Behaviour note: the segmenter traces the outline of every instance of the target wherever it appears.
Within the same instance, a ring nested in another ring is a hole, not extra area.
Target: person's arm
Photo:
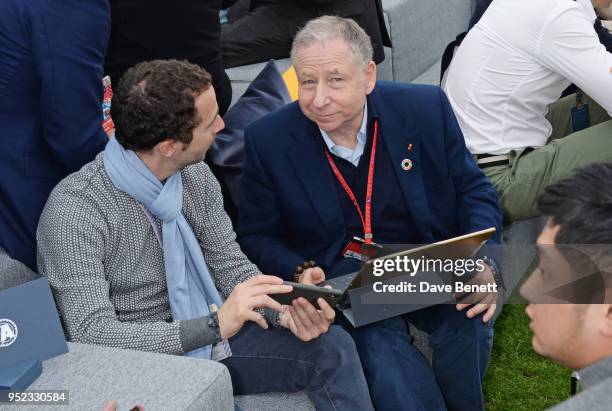
[[[600,43],[605,47],[608,52],[612,52],[612,35],[608,29],[603,25],[601,20],[597,19],[594,24],[594,28],[598,36]]]
[[[224,297],[228,298],[236,286],[260,274],[260,270],[245,256],[237,242],[230,219],[223,206],[223,199],[220,186],[209,167],[202,162],[191,166],[183,174],[184,188],[194,194],[190,197],[194,203],[192,207],[188,207],[188,213],[195,213],[186,216],[190,222],[202,249],[206,263],[213,276],[216,287]],[[278,326],[278,312],[271,309],[257,309],[273,325]]]
[[[599,17],[603,20],[612,20],[612,6],[605,8],[596,7],[596,11]]]
[[[108,139],[102,127],[103,65],[110,32],[110,10],[107,0],[84,1],[80,0],[68,0],[64,1],[46,1],[32,22],[32,47],[36,73],[40,81],[40,105],[42,114],[44,139],[56,157],[70,170],[76,170],[94,158],[104,147]]]
[[[53,192],[42,214],[37,232],[39,273],[48,277],[67,336],[70,341],[129,349],[172,354],[182,354],[215,341],[215,335],[207,326],[207,318],[184,321],[167,322],[163,321],[137,323],[120,321],[117,317],[115,308],[109,294],[121,291],[111,289],[105,274],[104,257],[110,246],[107,242],[110,232],[99,209],[86,201],[71,194]]]
[[[287,280],[292,280],[292,274],[297,266],[301,265],[307,258],[292,251],[285,243],[282,219],[282,212],[279,206],[279,200],[276,195],[274,184],[270,179],[261,161],[260,156],[248,128],[245,133],[245,164],[240,186],[240,205],[238,229],[239,241],[244,251],[254,263],[264,271],[282,277]]]
[[[460,233],[465,234],[492,227],[496,228],[496,233],[488,242],[488,244],[499,244],[501,239],[502,225],[502,216],[498,194],[491,182],[480,169],[465,144],[465,140],[447,97],[440,88],[439,93],[443,116],[446,152],[446,156],[450,174],[456,189],[456,201],[458,206],[457,211]]]
[[[498,193],[488,178],[480,169],[466,146],[465,141],[449,101],[443,91],[439,89],[444,125],[446,155],[452,180],[456,189],[457,214],[461,233],[465,234],[492,227],[496,227],[496,234],[484,244],[488,248],[488,256],[493,264],[497,269],[499,258],[499,247],[502,231],[502,214],[500,206]],[[473,318],[483,312],[482,321],[487,323],[494,315],[496,308],[497,293],[476,293],[469,299],[458,301],[457,309],[462,310],[469,308],[466,312],[467,318]],[[485,271],[479,272],[467,282],[481,284],[495,283],[491,267],[486,267]]]
[[[545,67],[562,75],[575,84],[586,94],[602,106],[612,116],[612,78],[610,72],[612,65],[612,56],[600,42],[592,23],[583,12],[574,7],[564,11],[550,21],[545,23],[541,38],[535,49],[536,57]]]

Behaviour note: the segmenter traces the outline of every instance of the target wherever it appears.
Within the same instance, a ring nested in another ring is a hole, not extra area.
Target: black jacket
[[[304,20],[324,15],[336,15],[342,17],[348,17],[353,19],[367,32],[371,39],[374,50],[374,60],[379,64],[384,58],[384,53],[383,46],[391,47],[391,41],[385,25],[381,0],[264,0],[255,1],[251,1],[251,9],[256,7],[260,4],[272,4],[277,3],[283,6],[283,13],[286,17],[290,25],[293,25],[297,31],[304,24]]]
[[[220,0],[186,0],[176,1],[154,0],[110,0],[112,25],[109,46],[105,63],[105,73],[111,76],[112,83],[116,84],[127,69],[140,62],[156,59],[172,59],[186,60],[205,68],[212,76],[221,114],[225,113],[231,101],[231,84],[224,71],[220,53],[219,37],[220,33],[219,10],[232,4],[235,0],[224,1]]]

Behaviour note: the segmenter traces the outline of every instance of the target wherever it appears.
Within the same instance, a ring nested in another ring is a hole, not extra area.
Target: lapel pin
[[[404,171],[409,171],[412,169],[413,165],[412,161],[409,159],[405,159],[401,161],[401,166]]]
[[[413,145],[411,142],[408,146],[408,151],[411,151],[413,147]]]

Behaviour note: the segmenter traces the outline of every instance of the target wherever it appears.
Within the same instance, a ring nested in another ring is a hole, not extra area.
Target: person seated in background
[[[221,51],[223,55],[223,62],[226,68],[261,62],[271,59],[280,59],[289,57],[292,41],[297,31],[308,21],[321,15],[335,15],[352,18],[369,34],[374,47],[374,61],[378,64],[385,59],[383,46],[391,47],[391,43],[384,20],[381,0],[240,0],[249,4],[249,12],[235,21],[221,27]]]
[[[537,241],[540,251],[539,266],[521,288],[521,293],[531,304],[527,306],[526,311],[531,320],[530,328],[533,332],[532,344],[535,351],[566,367],[576,370],[583,392],[553,408],[557,411],[582,410],[608,410],[612,401],[612,188],[609,183],[612,178],[612,163],[585,166],[573,175],[548,187],[538,201],[540,211],[549,218]]]
[[[478,23],[478,22],[484,13],[491,4],[492,0],[475,0],[474,12],[473,13],[468,26],[468,30]]]
[[[364,30],[351,19],[324,16],[308,22],[295,36],[291,54],[299,85],[299,101],[286,106],[253,123],[245,132],[245,171],[242,177],[238,228],[239,242],[247,256],[263,270],[289,280],[303,275],[329,278],[359,270],[360,261],[343,252],[348,243],[355,244],[355,237],[365,238],[365,244],[414,244],[429,243],[491,227],[499,229],[490,243],[500,242],[501,215],[495,190],[467,150],[449,104],[439,87],[377,81],[371,42]],[[483,409],[482,383],[487,367],[492,341],[491,319],[495,310],[494,298],[488,295],[466,313],[462,311],[468,304],[435,306],[354,329],[339,315],[338,322],[349,330],[357,345],[376,408],[383,410]],[[412,342],[405,320],[428,332],[433,351],[433,370]],[[319,265],[300,273],[293,270],[312,259]],[[488,268],[478,275],[492,279]]]
[[[36,272],[36,251],[35,234],[40,215],[51,190],[63,177],[77,170],[103,150],[108,138],[102,127],[103,64],[110,28],[110,12],[107,0],[97,0],[86,2],[75,0],[58,2],[47,0],[2,0],[0,6],[0,244],[10,257],[23,263]]]
[[[612,19],[612,10],[608,7],[595,7],[598,17],[594,23],[594,28],[598,36],[601,43],[605,46],[607,51],[612,52],[612,35],[602,23],[602,20],[608,20]],[[476,0],[476,5],[468,27],[470,29],[477,24],[480,19],[490,5],[493,0]]]
[[[594,7],[609,7],[611,0],[515,0],[511,1],[493,1],[478,23],[468,33],[451,62],[444,87],[464,135],[468,149],[477,157],[480,166],[498,190],[505,219],[508,223],[537,215],[536,200],[545,187],[565,176],[579,166],[612,160],[612,123],[609,116],[612,111],[612,55],[601,45],[593,25],[596,18]],[[558,99],[570,83],[574,83],[582,92]]]
[[[612,15],[610,8],[595,7],[597,17],[594,23],[594,29],[598,36],[600,43],[605,47],[608,52],[612,52],[612,35],[608,29],[603,23],[602,20],[609,20]],[[471,18],[468,28],[468,30],[478,23],[478,22],[493,0],[476,0],[475,10]],[[577,88],[573,83],[562,92],[561,97],[576,93]],[[601,110],[599,106],[597,110]]]
[[[334,321],[335,311],[321,299],[317,310],[303,298],[289,307],[278,304],[268,295],[292,291],[280,278],[264,275],[241,253],[224,208],[219,185],[202,159],[217,133],[223,126],[210,75],[197,65],[171,60],[142,63],[127,71],[116,90],[111,110],[116,129],[115,137],[95,160],[62,181],[53,191],[43,212],[37,232],[40,274],[48,276],[69,341],[221,360],[230,370],[235,394],[245,394],[275,391],[293,392],[305,390],[318,409],[372,409],[371,402],[355,345],[345,331],[329,324]]]
[[[131,67],[141,62],[159,59],[169,59],[186,60],[207,70],[211,74],[221,117],[228,110],[232,97],[231,83],[224,70],[219,41],[220,35],[220,27],[219,12],[235,3],[238,0],[185,0],[178,2],[134,0],[110,0],[112,22],[112,26],[105,64],[105,73],[111,77],[113,84],[118,84],[124,73]]]

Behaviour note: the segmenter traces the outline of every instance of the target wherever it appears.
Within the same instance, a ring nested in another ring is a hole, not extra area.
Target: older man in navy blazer
[[[253,124],[246,131],[246,163],[242,179],[239,225],[239,240],[244,251],[262,271],[291,279],[297,266],[312,259],[320,266],[303,272],[315,282],[354,270],[357,261],[342,252],[354,236],[372,238],[377,243],[415,244],[432,242],[494,226],[499,232],[490,242],[499,243],[501,216],[496,192],[466,149],[463,138],[446,97],[438,87],[377,82],[369,37],[351,20],[335,17],[322,17],[309,22],[296,36],[291,53],[299,81],[299,103],[290,104]],[[486,299],[464,311],[468,304],[439,305],[355,329],[346,324],[357,345],[375,406],[382,410],[436,410],[440,409],[471,410],[483,409],[482,383],[487,366],[492,342],[491,319],[495,309],[494,299]],[[428,332],[433,350],[433,369],[411,343],[405,320]],[[370,221],[365,203],[368,196],[371,200]],[[493,276],[488,267],[481,275]]]
[[[13,258],[36,270],[35,232],[41,212],[52,189],[62,178],[93,159],[108,140],[102,126],[103,63],[110,31],[110,10],[107,0],[84,1],[80,0],[1,0],[0,5],[0,246]]]

